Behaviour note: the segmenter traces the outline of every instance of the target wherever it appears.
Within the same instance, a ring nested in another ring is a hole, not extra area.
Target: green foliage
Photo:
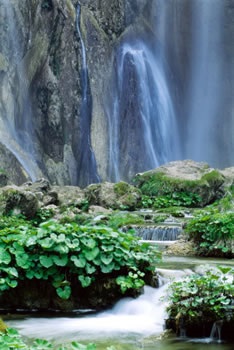
[[[69,299],[72,293],[72,282],[74,279],[84,288],[89,286],[103,274],[114,274],[114,276],[129,276],[133,278],[130,272],[134,271],[137,276],[142,276],[148,270],[153,269],[160,255],[156,249],[147,244],[141,245],[136,237],[130,232],[124,233],[105,226],[92,227],[90,226],[80,226],[75,223],[62,224],[53,220],[42,223],[38,227],[34,227],[29,223],[20,219],[20,225],[15,224],[11,227],[7,227],[3,222],[0,231],[0,292],[16,287],[19,280],[31,279],[46,280],[55,288],[59,297],[63,299]],[[134,278],[134,282],[128,288],[138,288],[142,283],[139,278],[139,282]],[[6,218],[7,223],[12,222],[10,218]]]
[[[192,189],[197,185],[197,181],[191,180],[182,180],[178,178],[174,178],[167,176],[161,172],[151,173],[153,172],[147,172],[138,178],[137,176],[133,181],[140,189],[143,194],[149,196],[162,196],[176,192],[184,191],[184,188],[190,188],[192,193]]]
[[[4,332],[0,332],[0,346],[1,350],[21,349],[30,350],[45,350],[49,349],[66,350],[96,350],[96,345],[91,343],[86,345],[81,344],[75,341],[65,345],[57,345],[57,346],[50,342],[46,340],[41,339],[37,339],[30,345],[28,345],[20,335],[17,330],[16,330],[12,328],[6,328],[8,329]]]
[[[199,216],[189,221],[187,225],[185,230],[189,235],[198,245],[198,252],[203,255],[214,255],[215,253],[220,254],[231,254],[231,245],[234,238],[234,213],[219,213],[214,210],[206,213],[201,212]]]
[[[36,226],[37,226],[41,223],[52,218],[53,214],[54,214],[52,209],[48,209],[42,208],[38,210],[35,216],[31,221],[32,224]]]
[[[89,210],[90,204],[88,199],[85,199],[80,202],[78,207],[84,212],[87,212]]]
[[[145,208],[150,208],[154,207],[155,209],[160,208],[167,208],[175,206],[178,207],[195,207],[199,204],[201,200],[200,196],[194,193],[178,192],[174,192],[174,193],[162,196],[155,197],[151,197],[147,196],[146,195],[142,196],[142,206]]]
[[[122,196],[127,195],[125,194],[129,192],[129,184],[125,182],[118,182],[120,183],[116,183],[114,186],[114,191],[117,195]]]
[[[183,319],[184,325],[200,323],[203,318],[208,322],[214,322],[218,320],[234,319],[233,300],[234,302],[234,289],[233,276],[234,270],[231,268],[224,268],[220,267],[217,271],[208,270],[203,276],[194,274],[184,279],[174,283],[170,286],[169,305],[167,309],[168,315],[171,320],[180,317]]]
[[[110,226],[115,229],[126,226],[131,225],[142,224],[144,223],[144,219],[140,216],[136,214],[126,213],[117,212],[117,213],[111,215],[108,221],[108,226]]]

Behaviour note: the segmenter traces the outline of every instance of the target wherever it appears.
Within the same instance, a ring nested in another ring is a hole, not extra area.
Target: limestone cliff
[[[165,81],[179,128],[177,144],[178,152],[172,157],[166,157],[166,161],[190,156],[182,149],[188,142],[187,130],[189,122],[187,105],[193,50],[193,40],[194,1],[180,0],[80,0],[81,12],[79,20],[80,30],[85,47],[90,91],[90,104],[91,114],[87,130],[82,127],[82,86],[83,62],[81,40],[77,32],[77,0],[0,0],[0,163],[0,167],[5,170],[12,181],[19,184],[29,178],[34,180],[42,176],[59,185],[70,184],[84,186],[97,180],[113,180],[110,174],[111,162],[110,149],[113,135],[110,130],[112,125],[110,120],[114,118],[114,109],[113,90],[118,72],[117,57],[125,41],[130,43],[139,38],[151,52],[156,53],[162,58]],[[142,141],[142,129],[138,119],[143,99],[136,87],[137,83],[136,73],[132,60],[126,62],[127,78],[124,84],[128,93],[121,108],[122,121],[120,125],[123,141],[118,147],[119,162],[121,166],[119,178],[126,180],[135,173],[158,165],[147,161],[146,150],[150,147]],[[217,117],[214,127],[220,131],[216,136],[217,149],[223,149],[217,157],[219,167],[230,166],[233,159],[230,150],[233,145],[233,99],[234,79],[231,68],[234,61],[232,40],[234,29],[232,18],[234,9],[232,0],[224,0],[224,22],[222,38],[222,64],[227,66],[220,88],[221,102],[217,111],[217,116],[222,112],[225,116],[223,125]],[[83,158],[95,163],[96,178],[85,167]],[[161,134],[155,148],[167,148],[160,140]],[[88,153],[83,149],[82,142],[84,133],[89,134],[84,140]],[[162,156],[160,163],[165,160]],[[213,153],[217,153],[215,147]]]

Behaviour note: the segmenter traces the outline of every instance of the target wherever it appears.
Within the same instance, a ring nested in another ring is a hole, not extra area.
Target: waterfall
[[[20,35],[18,32],[17,21],[12,1],[8,0],[2,0],[0,6],[0,14],[5,23],[3,34],[5,37],[5,42],[0,44],[0,50],[5,51],[6,56],[9,61],[9,65],[7,73],[3,77],[1,83],[0,91],[2,98],[2,103],[0,106],[0,141],[8,150],[12,152],[29,176],[33,181],[43,175],[36,162],[35,150],[32,139],[33,132],[32,127],[30,98],[28,95],[29,83],[27,77],[25,64],[23,59],[24,53],[24,49],[23,45],[20,41]]]
[[[216,340],[220,343],[222,340],[221,336],[221,332],[223,324],[223,321],[221,320],[219,321],[214,322],[214,324],[213,324],[210,336],[211,340]]]
[[[197,161],[206,161],[215,166],[219,166],[220,162],[220,156],[223,157],[222,152],[224,152],[224,144],[227,140],[222,140],[222,120],[224,111],[223,100],[225,88],[223,84],[224,73],[223,66],[224,61],[223,56],[224,49],[223,44],[224,8],[224,1],[220,0],[197,0],[192,2],[192,48],[190,76],[190,83],[188,89],[188,119],[187,142],[185,156],[193,159]],[[231,139],[230,144],[234,145]],[[233,139],[233,133],[230,138]],[[232,147],[229,147],[229,153]]]
[[[78,2],[77,8],[76,21],[76,27],[81,46],[82,65],[81,70],[81,98],[80,117],[79,122],[77,119],[75,127],[77,129],[75,135],[73,142],[73,149],[76,156],[78,168],[78,177],[77,182],[82,188],[89,184],[92,183],[100,182],[100,179],[98,175],[96,162],[94,154],[91,143],[91,132],[92,110],[92,99],[90,87],[86,54],[86,50],[84,41],[82,37],[80,26],[81,12],[81,6]],[[77,130],[81,130],[80,135],[76,136]]]
[[[79,339],[79,340],[86,339],[90,341],[93,339],[122,337],[132,335],[139,336],[158,335],[163,332],[165,313],[165,303],[161,300],[168,286],[167,284],[157,289],[146,286],[144,289],[144,294],[135,299],[131,298],[124,298],[117,303],[112,309],[98,314],[84,317],[64,318],[34,318],[17,321],[10,321],[9,326],[19,329],[21,335],[32,338],[45,337],[43,338],[59,341]]]
[[[134,227],[137,236],[144,240],[151,241],[173,241],[177,240],[179,236],[182,232],[182,228],[179,226],[170,226],[162,225],[160,226],[142,226]]]
[[[121,43],[116,52],[115,57],[115,64],[116,70],[113,78],[111,104],[107,110],[107,114],[109,131],[109,179],[113,181],[117,181],[121,179],[126,179],[138,172],[154,168],[170,160],[175,159],[177,155],[176,146],[176,123],[174,110],[161,62],[160,55],[153,52],[147,45],[144,40],[127,38]]]

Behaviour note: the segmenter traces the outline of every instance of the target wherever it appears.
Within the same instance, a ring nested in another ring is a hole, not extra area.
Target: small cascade
[[[76,132],[73,141],[73,150],[76,156],[78,168],[78,175],[77,182],[81,187],[85,187],[87,185],[91,183],[96,183],[101,181],[98,175],[96,161],[92,148],[91,141],[91,133],[92,111],[92,97],[90,87],[85,44],[82,35],[80,27],[81,11],[81,5],[78,3],[77,7],[76,24],[77,33],[80,41],[81,47],[82,58],[81,77],[81,95],[80,118],[75,123]],[[76,134],[77,130],[81,130],[81,133],[78,135]]]
[[[133,227],[138,237],[139,237],[143,240],[152,241],[173,241],[177,240],[179,236],[182,232],[182,230],[181,226],[171,225],[163,225],[159,226],[139,226]]]
[[[108,99],[109,103],[106,109],[108,123],[109,137],[109,180],[113,181],[126,180],[130,177],[139,172],[154,168],[164,163],[179,157],[177,147],[178,141],[177,129],[173,105],[161,61],[161,54],[153,53],[144,40],[136,38],[131,40],[127,38],[121,43],[116,52],[114,66],[117,69],[113,72],[112,87],[111,93]]]
[[[223,324],[223,321],[221,320],[214,322],[214,324],[213,324],[210,336],[210,339],[213,341],[214,340],[218,342],[219,343],[223,342],[222,341],[221,333]]]
[[[83,340],[88,340],[89,342],[93,339],[106,338],[110,339],[129,336],[129,334],[139,337],[153,335],[158,335],[163,332],[165,315],[165,304],[161,298],[165,295],[168,285],[164,284],[163,286],[157,289],[146,286],[142,295],[135,299],[131,298],[125,298],[119,301],[112,309],[95,315],[83,317],[63,318],[31,318],[23,320],[11,321],[6,324],[18,329],[21,335],[32,338],[43,338],[59,342],[68,340],[71,341],[76,339]]]

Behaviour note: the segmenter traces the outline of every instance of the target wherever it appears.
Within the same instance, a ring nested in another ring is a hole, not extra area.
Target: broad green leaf
[[[52,349],[53,347],[52,343],[48,342],[50,341],[40,339],[36,339],[33,343],[31,348],[29,349],[31,350],[35,349],[36,350],[41,350]]]
[[[112,261],[113,259],[113,255],[106,254],[102,253],[100,256],[101,260],[105,265],[109,265]]]
[[[56,291],[59,297],[62,299],[66,300],[70,298],[71,294],[71,287],[67,285],[66,286],[57,288]]]
[[[112,263],[111,263],[108,265],[103,265],[102,263],[101,267],[101,271],[104,273],[109,273],[113,271],[115,267],[115,265],[113,261]]]
[[[16,262],[18,266],[24,269],[28,269],[31,265],[31,261],[29,260],[29,256],[25,252],[23,253],[16,254],[15,259],[16,257]]]
[[[90,277],[82,275],[78,276],[79,281],[80,280],[82,287],[87,287],[91,284],[92,280]]]
[[[15,288],[18,284],[19,283],[15,280],[7,280],[6,282],[9,287],[11,288]]]
[[[41,255],[43,256],[40,256],[39,260],[42,266],[46,267],[47,268],[51,267],[52,265],[53,267],[53,259],[49,256]]]
[[[62,254],[67,254],[69,253],[69,249],[64,243],[60,243],[56,245],[55,244],[54,251],[58,252]]]
[[[96,267],[91,265],[88,263],[87,263],[85,267],[85,269],[87,273],[88,274],[92,274],[96,271]]]
[[[71,256],[71,261],[73,261],[73,262],[76,267],[83,268],[85,267],[87,261],[85,257],[83,255],[79,254],[78,256]]]
[[[59,256],[54,255],[52,258],[54,262],[57,266],[66,266],[68,262],[68,257],[67,255],[63,255]]]
[[[17,269],[14,267],[8,267],[3,270],[8,273],[8,275],[15,277],[18,277],[19,275]]]
[[[68,247],[70,249],[78,251],[80,250],[79,246],[80,246],[80,242],[78,238],[76,238],[72,240],[71,240],[67,238],[66,240],[66,244]],[[77,249],[78,247],[79,249]]]
[[[89,261],[91,261],[97,257],[100,251],[98,247],[94,247],[94,248],[87,250],[89,249],[85,249],[83,250],[83,254],[84,254],[86,259]]]
[[[46,237],[38,241],[38,242],[41,246],[43,249],[48,249],[52,247],[53,247],[54,243],[55,244],[54,240],[50,237]]]
[[[11,256],[4,248],[0,247],[0,267],[2,263],[3,264],[8,265],[11,261]]]
[[[89,237],[82,237],[81,240],[82,244],[83,244],[87,247],[91,249],[92,249],[96,246],[96,242],[93,238]]]

